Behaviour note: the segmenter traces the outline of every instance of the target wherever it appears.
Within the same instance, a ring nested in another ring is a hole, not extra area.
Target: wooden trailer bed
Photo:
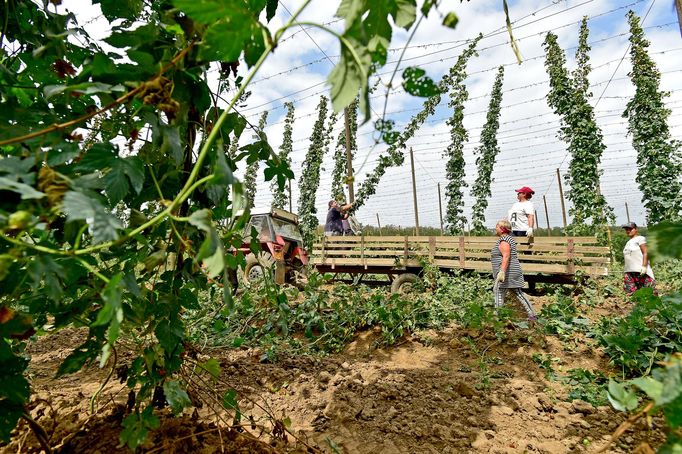
[[[498,238],[491,236],[336,236],[323,238],[321,242],[315,244],[310,261],[320,272],[347,273],[352,275],[373,274],[387,275],[391,281],[396,276],[407,273],[418,275],[421,271],[424,263],[429,263],[443,270],[461,270],[491,274],[490,251]],[[563,237],[516,238],[518,255],[526,279],[530,282],[574,282],[576,273],[597,277],[607,275],[611,261],[609,248],[598,244],[595,237]]]

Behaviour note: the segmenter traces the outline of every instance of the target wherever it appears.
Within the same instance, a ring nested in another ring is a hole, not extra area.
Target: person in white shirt
[[[525,186],[516,190],[518,202],[514,203],[508,213],[508,219],[512,226],[512,235],[517,236],[523,236],[532,237],[534,234],[533,228],[535,220],[535,212],[533,204],[530,200],[534,194],[534,191],[529,187]]]
[[[656,294],[654,275],[648,257],[646,241],[646,237],[639,235],[637,226],[633,221],[622,226],[626,233],[630,239],[626,244],[623,251],[624,259],[624,289],[629,295],[643,287],[652,287]]]

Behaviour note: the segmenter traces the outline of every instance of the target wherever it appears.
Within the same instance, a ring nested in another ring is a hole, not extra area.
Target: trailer
[[[423,270],[424,264],[428,263],[444,271],[459,271],[491,274],[490,253],[498,238],[494,236],[364,236],[337,236],[325,237],[314,245],[311,262],[320,273],[331,273],[340,278],[344,274],[351,276],[354,283],[362,283],[367,276],[380,277],[385,277],[385,283],[390,283],[392,292],[399,292],[404,285],[414,283]],[[562,236],[558,237],[516,237],[517,252],[526,281],[532,286],[537,282],[573,283],[580,274],[595,277],[608,275],[611,262],[610,248],[600,244],[594,236]]]

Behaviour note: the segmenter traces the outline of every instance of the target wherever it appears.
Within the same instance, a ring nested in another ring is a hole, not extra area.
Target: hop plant
[[[285,120],[283,139],[282,143],[279,149],[279,156],[281,160],[290,166],[291,162],[290,155],[292,151],[292,141],[294,117],[295,108],[293,103],[287,102],[285,105],[287,112]],[[280,188],[276,181],[272,181],[271,189],[273,196],[273,200],[272,204],[273,208],[284,209],[289,201],[289,197],[286,192],[286,188]],[[288,185],[290,188],[291,182],[289,179]]]
[[[645,38],[638,16],[631,10],[627,15],[630,28],[630,53],[632,64],[632,70],[629,75],[636,89],[634,97],[629,101],[623,114],[628,120],[628,132],[632,136],[633,146],[637,153],[637,161],[638,171],[636,180],[642,193],[648,224],[655,224],[665,220],[670,221],[680,220],[682,213],[682,185],[679,179],[682,169],[680,162],[680,142],[672,139],[668,123],[670,110],[665,107],[664,98],[670,94],[660,90],[660,73],[647,51],[650,42]]]
[[[473,226],[476,231],[484,231],[485,211],[488,205],[488,199],[491,194],[492,173],[496,158],[500,151],[496,136],[499,128],[499,123],[500,109],[502,97],[502,89],[504,73],[504,67],[500,65],[494,83],[488,110],[486,122],[481,133],[481,144],[474,152],[477,156],[477,161],[478,172],[477,177],[472,188],[472,195],[476,198],[472,211],[472,222]]]

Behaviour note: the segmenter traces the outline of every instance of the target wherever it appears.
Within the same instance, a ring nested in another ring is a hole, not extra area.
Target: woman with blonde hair
[[[495,229],[498,239],[491,251],[491,259],[493,275],[495,282],[494,287],[495,307],[503,307],[506,294],[509,290],[519,301],[528,315],[528,320],[532,322],[537,320],[536,315],[531,303],[526,297],[521,290],[525,283],[517,253],[515,240],[511,233],[512,226],[508,220],[504,219],[497,222]]]

